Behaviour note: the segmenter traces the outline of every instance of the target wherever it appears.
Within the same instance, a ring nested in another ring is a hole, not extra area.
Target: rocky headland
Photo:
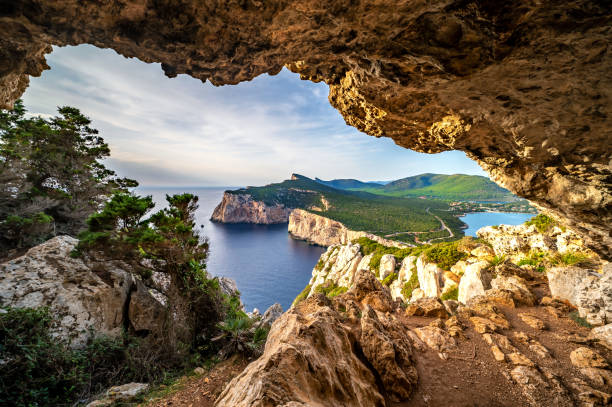
[[[248,194],[239,194],[226,191],[223,196],[221,203],[215,209],[211,217],[212,221],[227,223],[243,223],[266,224],[275,224],[288,222],[292,208],[288,208],[281,204],[277,204],[269,205],[264,202],[255,200]]]
[[[409,245],[386,239],[380,237],[367,232],[350,230],[342,223],[308,211],[300,209],[295,209],[290,214],[288,222],[288,231],[294,238],[307,241],[310,243],[322,246],[328,246],[348,243],[363,236],[385,245],[396,247],[409,247]]]

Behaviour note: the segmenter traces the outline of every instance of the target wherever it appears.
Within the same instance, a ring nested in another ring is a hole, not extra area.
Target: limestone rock
[[[406,315],[413,316],[422,316],[434,318],[448,318],[448,314],[444,306],[441,301],[437,298],[429,297],[425,297],[412,302],[407,306],[405,311]]]
[[[274,323],[268,336],[263,355],[251,364],[239,375],[229,383],[216,401],[217,407],[262,407],[272,405],[312,405],[367,406],[382,407],[386,405],[384,399],[377,389],[375,376],[353,351],[354,338],[349,330],[344,327],[340,315],[329,306],[324,297],[319,295],[303,301],[285,313]],[[376,330],[384,329],[383,324],[377,324],[369,320],[371,324],[366,327],[371,330],[366,337],[377,338],[387,344],[388,333]],[[391,363],[391,359],[381,359],[380,364]],[[380,357],[386,357],[387,353],[380,353]],[[389,352],[396,350],[388,347]]]
[[[344,224],[335,220],[301,209],[294,209],[290,214],[288,220],[288,230],[292,237],[322,246],[328,246],[340,244],[346,244],[361,237],[366,237],[386,246],[402,248],[410,247],[407,245],[396,241],[385,239],[373,234],[362,231],[356,231],[348,229]]]
[[[140,279],[135,279],[135,283],[131,295],[128,311],[129,321],[138,336],[151,333],[159,337],[167,328],[165,324],[165,318],[167,311],[167,297],[154,289],[147,287]]]
[[[361,322],[361,333],[360,342],[364,355],[372,366],[379,374],[385,390],[392,400],[397,402],[407,400],[417,383],[417,373],[412,360],[412,346],[408,338],[403,336],[402,340],[392,337],[379,320],[374,310],[366,305]]]
[[[399,269],[397,278],[389,287],[391,291],[391,294],[394,300],[399,298],[406,302],[410,301],[410,298],[404,298],[404,295],[402,294],[402,290],[406,282],[408,282],[416,268],[414,261],[417,259],[413,256],[408,256],[403,259]]]
[[[270,206],[263,202],[254,200],[250,194],[239,194],[225,191],[222,201],[215,209],[210,220],[225,223],[243,223],[266,224],[287,223],[292,209],[288,208],[281,204],[272,205]]]
[[[490,287],[492,276],[486,269],[489,265],[489,263],[485,261],[480,261],[468,265],[465,269],[464,273],[460,280],[458,292],[458,302],[465,304],[470,299],[476,296],[484,294],[486,290]]]
[[[522,2],[520,7],[492,7],[487,3],[459,3],[449,9],[444,1],[398,5],[386,0],[374,7],[362,2],[346,4],[336,1],[304,6],[294,1],[239,2],[220,7],[216,2],[185,0],[177,11],[163,3],[143,3],[129,0],[118,10],[113,2],[59,2],[36,0],[4,9],[0,31],[4,69],[0,74],[0,106],[10,106],[26,89],[30,75],[38,76],[48,67],[44,56],[55,46],[90,44],[149,62],[159,62],[167,77],[183,74],[218,85],[248,81],[264,73],[277,74],[284,65],[304,79],[329,84],[329,102],[341,113],[347,123],[372,136],[392,138],[398,145],[429,154],[454,149],[464,151],[484,168],[495,181],[562,218],[585,237],[586,241],[610,259],[612,243],[609,233],[611,196],[609,156],[609,73],[612,63],[606,47],[610,40],[607,3],[578,0],[570,2]],[[552,23],[559,16],[568,16],[565,24]],[[573,84],[564,88],[558,83]]]
[[[88,404],[87,407],[103,407],[112,405],[116,403],[124,402],[128,402],[140,394],[148,390],[150,384],[144,383],[137,383],[133,382],[122,385],[109,388],[105,393],[105,397],[99,400],[96,400]]]
[[[443,275],[443,271],[436,264],[427,262],[422,255],[417,260],[416,264],[420,289],[422,289],[426,297],[438,297],[440,294],[441,279]]]
[[[481,259],[486,259],[495,256],[495,252],[494,251],[490,246],[484,245],[481,244],[472,250],[471,250],[470,254],[475,257]]]
[[[413,329],[414,331],[421,340],[431,349],[442,353],[450,351],[456,347],[456,341],[444,330],[438,327],[431,325]]]
[[[413,302],[425,297],[425,293],[422,289],[418,288],[417,288],[412,291],[410,302]]]
[[[576,303],[580,316],[584,318],[592,325],[603,325],[612,322],[612,267],[606,267],[601,274],[597,273],[590,274],[579,282],[576,291]]]
[[[51,333],[70,340],[74,346],[82,346],[89,336],[89,330],[93,329],[98,333],[112,336],[120,335],[124,325],[124,313],[134,279],[130,273],[111,263],[100,264],[95,273],[81,258],[70,258],[70,253],[79,241],[68,236],[58,236],[40,245],[33,247],[24,255],[0,265],[0,302],[2,306],[23,307],[35,307],[48,306],[51,313],[59,319],[59,326],[52,326]]]
[[[598,341],[603,345],[612,351],[612,322],[603,326],[593,328],[590,333],[589,337]]]
[[[584,376],[593,384],[597,386],[610,388],[612,385],[612,373],[610,370],[592,367],[586,367],[580,369],[580,373]]]
[[[259,325],[264,325],[271,326],[283,313],[283,309],[279,303],[275,303],[266,310],[263,315],[260,321],[259,320]]]
[[[390,254],[386,254],[381,257],[379,268],[379,280],[383,280],[390,274],[395,272],[396,260],[394,256]]]
[[[585,347],[580,347],[571,352],[570,359],[573,365],[579,368],[608,368],[609,366],[605,359],[600,355],[596,352],[589,348]]]
[[[519,316],[523,322],[530,326],[531,327],[538,330],[542,330],[545,329],[546,325],[542,320],[532,315],[524,313],[520,313]]]
[[[553,267],[547,270],[547,276],[551,293],[552,296],[567,300],[574,305],[577,304],[578,288],[581,281],[591,274],[589,270],[577,267]]]
[[[499,275],[491,281],[491,288],[498,290],[506,290],[511,292],[513,300],[517,303],[529,306],[535,305],[535,297],[529,288],[525,280],[516,275],[510,276]]]

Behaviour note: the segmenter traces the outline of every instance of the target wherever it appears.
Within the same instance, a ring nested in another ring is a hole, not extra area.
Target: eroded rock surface
[[[612,256],[611,218],[612,212],[610,97],[612,60],[610,48],[612,15],[609,3],[584,0],[535,2],[464,2],[444,0],[425,2],[347,2],[340,0],[310,3],[275,0],[271,1],[229,2],[181,0],[170,2],[92,2],[35,0],[13,2],[1,8],[0,21],[0,105],[8,106],[26,90],[29,75],[38,76],[46,68],[45,54],[51,51],[50,45],[72,45],[88,43],[148,62],[161,62],[165,74],[172,77],[182,73],[220,85],[249,80],[263,73],[276,74],[285,66],[309,80],[328,83],[330,103],[343,115],[347,123],[370,135],[390,137],[401,146],[428,153],[459,149],[475,160],[501,185],[551,211],[586,238],[589,244],[608,259]]]
[[[211,217],[211,220],[224,223],[245,223],[266,224],[287,223],[292,209],[280,204],[268,205],[263,202],[254,200],[251,195],[225,192],[222,200],[215,209]]]

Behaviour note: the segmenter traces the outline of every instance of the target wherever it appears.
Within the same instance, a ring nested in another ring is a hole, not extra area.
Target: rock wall
[[[254,200],[251,195],[245,194],[236,194],[229,192],[225,192],[222,201],[215,209],[210,220],[225,223],[242,223],[271,224],[284,223],[288,222],[292,209],[288,208],[281,204],[277,204],[272,206],[267,205],[263,202]]]
[[[612,10],[609,3],[584,0],[531,2],[434,0],[429,2],[383,0],[375,2],[338,0],[306,3],[294,0],[223,2],[212,0],[196,0],[99,2],[34,0],[9,2],[0,9],[0,106],[10,106],[24,91],[31,75],[38,76],[46,69],[45,54],[51,52],[51,45],[73,45],[87,43],[148,62],[159,62],[169,78],[184,73],[216,85],[235,84],[265,73],[276,74],[285,66],[305,79],[329,84],[329,100],[349,124],[370,135],[390,137],[400,146],[427,153],[457,149],[478,162],[500,185],[546,209],[584,236],[590,246],[607,258],[612,258],[612,190],[611,75]]]
[[[406,244],[386,239],[366,232],[349,230],[343,223],[300,209],[294,209],[289,216],[289,221],[288,230],[292,237],[322,246],[329,246],[339,244],[346,244],[361,237],[367,237],[371,239],[387,246],[402,247],[410,247]]]

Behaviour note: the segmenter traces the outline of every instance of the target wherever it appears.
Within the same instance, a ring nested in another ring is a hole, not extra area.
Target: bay
[[[476,236],[476,231],[482,227],[503,224],[514,225],[518,225],[523,223],[536,215],[528,213],[508,212],[478,212],[474,213],[469,213],[459,218],[468,225],[468,228],[464,230],[465,236]]]
[[[147,187],[141,186],[134,191],[141,195],[151,195],[156,205],[155,211],[166,206],[165,195],[189,192],[199,196],[199,208],[196,214],[196,220],[201,234],[209,239],[210,251],[207,267],[212,275],[233,278],[236,282],[247,311],[257,307],[262,313],[275,302],[279,302],[285,311],[291,304],[293,300],[310,281],[312,269],[325,249],[292,239],[287,231],[287,224],[270,225],[228,224],[215,223],[209,220],[214,209],[221,201],[224,191],[234,187]]]

